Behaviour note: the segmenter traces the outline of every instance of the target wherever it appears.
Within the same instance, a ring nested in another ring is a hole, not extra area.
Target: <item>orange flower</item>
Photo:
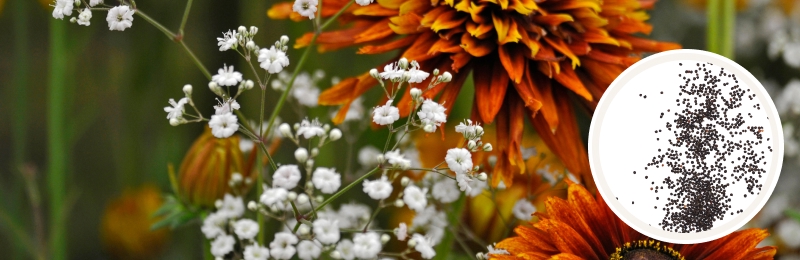
[[[169,234],[167,229],[150,230],[151,225],[159,221],[151,216],[163,203],[160,190],[152,185],[147,185],[140,188],[127,190],[119,197],[110,202],[106,208],[102,218],[101,231],[102,239],[106,249],[111,255],[113,259],[154,259],[161,253]]]
[[[515,229],[516,237],[507,238],[495,246],[507,250],[510,255],[491,254],[489,259],[674,259],[724,259],[728,260],[745,259],[772,259],[777,249],[771,246],[756,248],[757,244],[768,236],[767,230],[749,229],[738,231],[714,241],[698,244],[687,244],[683,245],[664,243],[652,240],[629,227],[616,216],[605,203],[601,196],[593,197],[582,185],[570,183],[567,200],[551,197],[546,202],[547,214],[535,213],[540,221],[532,223],[532,227],[520,226]]]
[[[376,54],[400,49],[400,56],[419,62],[423,70],[453,71],[453,81],[425,92],[425,98],[437,98],[449,111],[471,70],[475,86],[473,119],[485,123],[497,122],[497,142],[493,144],[501,154],[496,171],[510,186],[514,173],[524,172],[519,147],[525,116],[529,117],[547,145],[559,156],[569,170],[584,180],[591,180],[586,152],[580,137],[569,100],[574,96],[592,110],[604,91],[618,74],[638,59],[641,52],[655,52],[678,48],[678,44],[658,42],[633,36],[651,31],[644,8],[652,7],[654,0],[480,0],[377,0],[376,4],[348,7],[339,20],[350,26],[341,30],[321,33],[316,40],[321,52],[362,44],[358,54]],[[344,105],[333,122],[341,122],[351,102],[378,83],[365,72],[359,76],[345,79],[319,96],[319,103],[323,105]],[[304,18],[291,11],[291,2],[275,4],[267,13],[271,18],[300,20]],[[322,5],[321,16],[330,17],[352,0],[327,0]],[[410,113],[410,96],[407,91],[398,104],[402,117]],[[308,46],[313,34],[309,33],[298,39],[296,47]]]

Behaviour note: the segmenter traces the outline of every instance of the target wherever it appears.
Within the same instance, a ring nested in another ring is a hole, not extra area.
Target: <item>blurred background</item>
[[[205,87],[208,82],[181,47],[151,25],[137,18],[126,32],[107,31],[104,12],[95,12],[92,26],[86,27],[51,18],[51,2],[44,0],[0,0],[0,172],[0,251],[3,259],[31,259],[30,251],[39,251],[55,237],[63,237],[67,259],[201,259],[203,240],[196,225],[169,231],[148,232],[148,216],[161,204],[161,193],[171,191],[167,173],[168,163],[178,166],[195,138],[206,128],[198,124],[170,127],[163,111],[168,99],[182,97],[181,87],[185,84],[195,85],[194,99],[199,107],[210,107],[216,103]],[[786,139],[784,164],[779,185],[769,202],[749,227],[770,228],[772,234],[763,245],[778,245],[779,259],[800,259],[800,213],[800,173],[800,24],[800,0],[737,0],[730,56],[757,77],[772,96],[781,114]],[[256,42],[265,47],[285,34],[293,40],[310,30],[310,24],[268,20],[266,10],[276,1],[195,1],[186,27],[184,40],[205,66],[214,72],[224,64],[232,64],[250,78],[242,60],[233,52],[219,52],[215,38],[240,25],[260,27]],[[706,34],[708,12],[705,0],[660,0],[650,12],[654,39],[681,43],[684,48],[707,49]],[[306,67],[307,71],[323,70],[326,76],[316,84],[321,89],[330,87],[332,78],[354,76],[376,66],[396,54],[357,56],[354,47],[330,53],[317,54]],[[139,1],[138,8],[174,31],[179,25],[185,1]],[[356,147],[383,142],[385,131],[368,131],[352,144]],[[468,117],[471,91],[464,91],[455,109],[456,116]],[[311,117],[327,117],[337,108],[317,107],[307,111]],[[289,123],[299,121],[293,109],[285,109],[282,118]],[[345,168],[341,158],[321,157],[321,162]],[[241,104],[258,104],[257,95],[243,95]],[[242,106],[246,114],[257,115],[257,106]],[[341,144],[327,148],[330,155],[348,146]],[[289,57],[295,63],[301,52],[290,48]],[[588,133],[589,116],[585,115],[581,124]],[[277,160],[292,158],[286,153],[277,153]],[[268,103],[277,99],[278,95],[267,95]]]

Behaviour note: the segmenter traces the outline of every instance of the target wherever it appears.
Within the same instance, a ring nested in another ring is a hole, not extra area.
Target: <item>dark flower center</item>
[[[617,247],[615,252],[610,256],[609,260],[684,260],[684,257],[680,253],[665,245],[662,245],[658,242],[651,240],[640,240],[626,243],[621,247]]]

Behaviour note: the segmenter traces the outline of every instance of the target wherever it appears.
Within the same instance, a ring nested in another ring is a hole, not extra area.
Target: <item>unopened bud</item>
[[[423,128],[424,131],[430,133],[436,132],[435,131],[435,126],[432,124],[426,124]]]
[[[487,174],[485,172],[481,172],[478,176],[478,180],[482,181],[486,181],[488,178]]]
[[[297,161],[301,163],[302,163],[306,162],[309,156],[307,149],[305,148],[299,147],[294,153],[294,155]]]
[[[386,243],[390,240],[390,236],[389,235],[384,233],[384,234],[381,235],[381,241],[384,245]]]
[[[309,202],[309,199],[308,195],[304,194],[299,194],[297,197],[297,203],[300,204],[305,204]]]
[[[337,128],[335,128],[330,131],[329,136],[331,141],[335,141],[341,138],[342,136],[342,131]]]
[[[486,143],[485,145],[484,143],[483,149],[485,152],[489,152],[492,151],[493,148],[491,144],[490,143]]]
[[[401,179],[401,184],[404,188],[406,186],[410,183],[410,179],[408,177],[404,176]]]
[[[324,197],[321,195],[319,195],[315,197],[315,200],[319,203],[325,202],[324,201]]]
[[[258,210],[258,205],[255,201],[252,201],[248,202],[247,206],[249,210],[254,211]]]
[[[214,93],[220,96],[221,96],[221,89],[217,83],[213,81],[210,81],[208,85],[209,89]]]
[[[223,207],[223,205],[224,205],[222,200],[216,200],[214,205],[216,205],[214,206],[218,209]]]
[[[452,74],[448,72],[444,72],[441,76],[441,82],[450,82],[452,79]]]
[[[291,129],[289,125],[287,123],[283,123],[279,126],[279,130],[281,134],[285,137],[291,137],[292,135]]]
[[[185,84],[183,88],[183,92],[184,92],[186,96],[191,96],[193,88],[190,84]]]
[[[329,124],[324,124],[322,127],[325,132],[327,132],[331,129]]]
[[[312,157],[316,157],[319,153],[319,149],[317,148],[312,148],[311,153]]]
[[[313,168],[315,162],[314,159],[308,159],[306,162],[306,166],[309,168]]]
[[[467,145],[468,149],[471,150],[475,150],[477,147],[477,145],[475,141],[474,140],[470,140]]]
[[[251,26],[250,29],[250,34],[253,35],[257,34],[258,30],[258,28],[254,26]]]
[[[298,231],[297,231],[299,235],[303,235],[304,236],[309,234],[310,233],[310,229],[307,225],[303,224],[301,224],[301,225],[298,229]]]
[[[297,194],[296,192],[292,191],[291,191],[287,193],[287,199],[291,201],[292,201],[296,200],[298,195]]]
[[[76,23],[77,22],[77,18],[76,17],[72,17],[69,21],[72,23]]]
[[[380,79],[379,73],[377,69],[374,68],[369,71],[370,76],[376,79]]]
[[[404,206],[405,206],[405,204],[403,200],[399,199],[395,201],[394,204],[396,207],[400,208]]]
[[[245,82],[244,85],[245,89],[249,89],[248,90],[253,88],[254,87],[254,83],[253,81],[248,79],[248,80],[243,81]]]
[[[398,66],[402,69],[407,69],[409,65],[409,64],[408,60],[404,57],[398,61]]]
[[[384,155],[382,154],[380,154],[376,156],[376,161],[380,164],[384,163],[385,159]]]
[[[420,89],[416,88],[411,88],[410,93],[412,99],[416,100],[420,99],[421,95],[422,95],[422,91]]]
[[[74,2],[74,6],[77,7],[79,7],[81,3],[81,0],[75,0]]]
[[[256,50],[257,48],[256,44],[252,41],[248,41],[245,46],[247,49],[253,51],[251,50]]]
[[[280,42],[283,46],[284,45],[288,44],[289,40],[289,37],[285,35],[282,35],[280,38]]]
[[[416,246],[417,242],[416,244],[416,239],[410,239],[407,244],[408,244],[408,246],[412,248]]]
[[[432,73],[434,76],[438,75],[439,73],[439,69],[437,68],[435,68]]]
[[[240,35],[245,33],[246,31],[247,33],[247,28],[243,26],[239,26],[238,28],[238,32]]]
[[[475,128],[475,131],[478,136],[482,136],[484,133],[484,128],[479,125],[478,124]]]
[[[173,126],[177,126],[181,123],[179,119],[175,118],[171,118],[169,121],[169,124]]]
[[[341,253],[338,251],[333,251],[330,253],[330,257],[334,259],[341,259]]]

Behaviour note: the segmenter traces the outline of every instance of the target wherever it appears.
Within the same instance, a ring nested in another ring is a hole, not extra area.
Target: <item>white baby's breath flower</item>
[[[379,125],[387,125],[393,123],[399,119],[399,109],[392,105],[393,100],[388,100],[385,105],[374,108],[373,113],[373,122]]]
[[[325,135],[325,131],[320,122],[316,119],[309,121],[308,119],[304,119],[300,124],[300,126],[297,130],[297,135],[302,136],[307,139],[312,138],[316,136],[320,136],[321,137]]]
[[[359,228],[363,228],[363,223],[372,215],[372,210],[367,206],[362,204],[352,203],[342,204],[337,213],[337,218],[340,228],[345,229]]]
[[[403,222],[401,222],[398,227],[399,228],[394,229],[393,232],[399,241],[405,241],[408,235],[408,229],[407,225]]]
[[[223,236],[218,236],[215,240],[211,242],[211,253],[216,257],[222,257],[231,252],[233,249],[236,242],[235,237],[227,235],[221,235]]]
[[[403,200],[407,206],[411,209],[419,212],[420,211],[424,210],[427,205],[427,199],[426,195],[427,191],[427,188],[420,189],[420,188],[412,184],[405,188],[403,196]]]
[[[317,11],[318,0],[295,0],[294,4],[293,5],[293,11],[294,11],[298,13],[302,16],[307,17],[310,19],[314,19]]]
[[[456,173],[456,181],[460,190],[465,192],[468,194],[470,193],[471,189],[470,183],[472,182],[471,178],[465,173]]]
[[[266,70],[271,74],[280,73],[285,67],[289,65],[289,60],[287,54],[283,51],[279,49],[272,45],[269,49],[264,48],[259,50],[258,55],[258,60],[260,63],[260,67]]]
[[[211,239],[221,235],[225,235],[225,226],[227,222],[227,218],[225,215],[221,214],[215,212],[210,214],[203,220],[203,224],[201,230],[207,239]]]
[[[274,188],[265,188],[264,191],[260,197],[260,202],[265,205],[269,207],[274,206],[278,208],[284,208],[284,204],[283,202],[287,200],[288,195],[288,191],[283,188],[278,187]]]
[[[421,123],[427,126],[432,126],[430,131],[426,128],[426,132],[434,132],[439,125],[446,122],[446,118],[445,109],[442,105],[427,98],[423,103],[420,110],[417,114],[421,121]]]
[[[238,118],[231,113],[228,113],[220,115],[212,115],[209,121],[209,126],[212,130],[213,135],[218,138],[226,138],[231,136],[237,131],[239,127],[238,122]]]
[[[284,188],[288,190],[295,188],[297,184],[301,177],[301,173],[297,165],[282,165],[277,169],[273,175],[273,185],[276,187]]]
[[[376,147],[369,145],[363,147],[359,150],[358,157],[358,162],[364,167],[372,167],[378,164],[377,157],[382,153]]]
[[[532,214],[536,211],[536,207],[526,199],[519,199],[514,205],[512,211],[514,216],[518,219],[524,221],[530,221],[532,218]]]
[[[220,102],[218,99],[218,105],[214,107],[216,116],[217,115],[219,115],[229,113],[234,113],[234,110],[238,110],[241,108],[240,107],[239,103],[235,100],[231,98],[230,98],[225,101],[226,102]]]
[[[358,121],[362,119],[365,112],[361,96],[352,101],[349,106],[344,119],[345,122],[352,121]],[[332,114],[331,118],[334,118],[336,114],[340,111],[337,111],[333,114]]]
[[[387,152],[384,156],[385,160],[391,165],[395,167],[397,167],[405,169],[409,168],[411,164],[411,160],[404,158],[406,157],[402,154],[401,154],[399,149],[398,149],[391,151]]]
[[[340,237],[340,231],[339,226],[337,220],[332,220],[320,218],[313,222],[313,230],[316,239],[325,244],[333,244],[339,241]]]
[[[316,83],[307,72],[301,72],[295,79],[292,89],[292,96],[302,105],[309,107],[316,107],[318,104],[318,97],[320,93],[319,87],[317,89]]]
[[[221,51],[225,51],[235,47],[238,42],[238,36],[236,31],[229,30],[228,32],[223,32],[223,36],[222,38],[218,37],[216,38],[218,42],[219,50]]]
[[[413,234],[411,239],[416,242],[414,248],[416,251],[420,252],[422,257],[426,259],[432,259],[436,255],[435,251],[432,246],[431,237],[426,237],[420,234]]]
[[[496,244],[492,244],[494,245],[488,245],[487,248],[488,252],[487,255],[509,255],[509,253],[507,250],[503,249],[499,249],[495,248]]]
[[[229,194],[225,194],[225,195],[222,201],[222,206],[218,209],[217,213],[225,215],[228,218],[237,218],[241,217],[244,213],[245,209],[244,203],[242,198],[237,196],[233,196]]]
[[[54,9],[52,15],[54,18],[59,19],[63,19],[65,15],[69,17],[72,13],[74,5],[74,1],[68,0],[56,0],[54,4]]]
[[[467,173],[472,170],[473,166],[472,157],[470,153],[467,149],[461,148],[453,148],[448,150],[445,159],[448,165],[448,168],[453,171],[457,174],[463,174]]]
[[[363,6],[370,5],[368,4],[372,3],[372,0],[356,0],[355,2],[360,5]]]
[[[101,3],[103,3],[103,0],[90,0],[89,2],[89,6],[93,7]]]
[[[278,259],[291,259],[296,252],[294,245],[298,243],[298,238],[293,234],[289,232],[280,232],[275,234],[274,239],[270,244],[270,253],[273,258]]]
[[[363,183],[363,191],[368,194],[371,198],[376,200],[380,200],[388,198],[391,194],[393,190],[392,184],[388,181],[387,176],[383,176],[379,179],[373,180],[374,181],[366,180]]]
[[[430,74],[427,72],[420,70],[420,66],[418,62],[414,61],[411,62],[411,67],[408,71],[409,77],[408,83],[420,83],[426,79]]]
[[[435,183],[432,188],[431,191],[433,197],[443,203],[450,203],[456,201],[460,197],[461,193],[457,185],[455,180],[448,178],[444,178]]]
[[[92,18],[92,14],[90,9],[88,8],[86,8],[79,14],[77,22],[80,25],[89,26],[90,24],[90,19]]]
[[[132,27],[133,16],[136,10],[130,9],[130,6],[122,5],[111,8],[108,12],[106,20],[107,20],[109,26],[109,30],[123,31],[128,28]]]
[[[455,128],[456,132],[462,133],[466,140],[479,140],[484,133],[483,128],[479,125],[477,123],[473,123],[473,121],[468,119],[464,122],[459,123]]]
[[[353,252],[353,246],[354,246],[352,241],[348,239],[343,239],[337,244],[336,249],[342,259],[349,260],[351,260],[355,258],[355,256]]]
[[[300,242],[297,246],[298,252],[298,258],[305,260],[318,259],[321,253],[322,247],[320,243],[316,241],[305,240]]]
[[[258,223],[250,219],[241,219],[233,224],[234,230],[237,236],[241,239],[253,239],[257,235],[259,231],[259,227]]]
[[[335,169],[331,168],[317,167],[313,173],[312,182],[316,188],[320,190],[323,194],[331,194],[337,191],[341,185],[341,177],[339,173],[336,173]]]
[[[384,71],[379,74],[381,78],[390,80],[395,81],[399,80],[402,77],[405,70],[401,68],[396,64],[398,63],[391,63],[386,65],[385,64]]]
[[[244,255],[244,260],[267,260],[269,257],[269,249],[266,248],[258,245],[257,244],[253,244],[246,247],[243,253]]]
[[[475,197],[481,194],[485,190],[487,186],[487,182],[486,181],[476,180],[472,180],[468,182],[469,187],[468,188],[464,190],[467,195],[474,198]]]
[[[182,98],[177,102],[173,101],[175,100],[170,98],[169,103],[171,106],[164,107],[164,111],[168,113],[167,118],[168,119],[181,119],[184,111],[184,105],[188,103],[188,98]]]
[[[241,72],[234,71],[234,65],[228,66],[224,65],[223,67],[218,70],[218,74],[212,76],[212,80],[220,86],[235,86],[243,80]]]
[[[353,248],[352,248],[354,256],[361,259],[371,259],[377,257],[378,253],[380,253],[382,249],[382,245],[378,234],[374,232],[368,232],[366,233],[356,233],[353,238]]]

